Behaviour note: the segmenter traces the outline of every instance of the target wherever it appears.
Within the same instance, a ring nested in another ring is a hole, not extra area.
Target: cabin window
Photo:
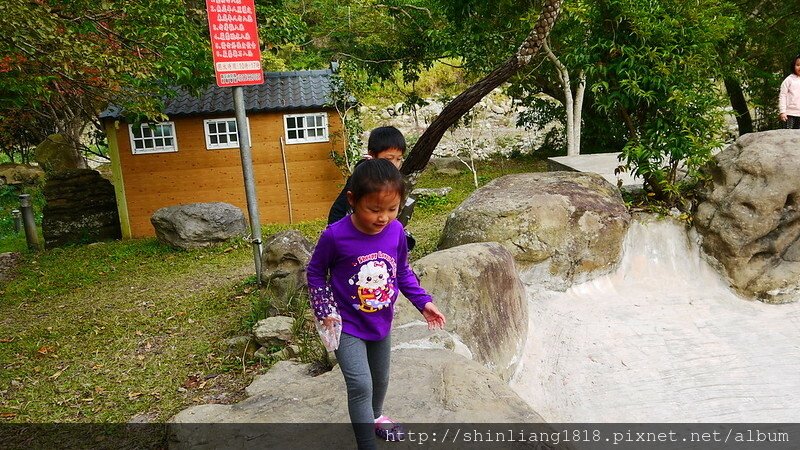
[[[172,122],[162,122],[156,123],[129,124],[132,154],[143,154],[173,152],[178,152],[174,123]]]
[[[222,119],[212,119],[204,120],[205,137],[207,149],[216,149],[239,148],[237,123],[235,118],[224,118]]]
[[[313,114],[302,114],[284,115],[285,128],[286,132],[286,140],[287,144],[292,144],[318,142],[328,142],[328,128],[327,113],[315,113]]]

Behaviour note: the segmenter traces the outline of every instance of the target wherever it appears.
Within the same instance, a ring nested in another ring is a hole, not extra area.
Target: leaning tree
[[[426,167],[434,150],[446,131],[483,98],[493,90],[507,81],[524,67],[529,64],[533,57],[542,47],[559,14],[562,0],[546,0],[533,29],[515,53],[500,66],[456,97],[444,107],[442,111],[423,133],[410,152],[401,169],[402,174],[413,178]]]

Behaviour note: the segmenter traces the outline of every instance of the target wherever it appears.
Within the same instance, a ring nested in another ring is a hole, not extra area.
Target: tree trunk
[[[578,77],[578,86],[576,90],[574,105],[575,110],[573,115],[574,123],[574,133],[576,154],[580,154],[581,142],[581,134],[582,112],[586,83],[586,77],[585,72],[581,70]]]
[[[460,94],[447,105],[421,136],[407,157],[401,169],[402,173],[407,176],[420,172],[425,168],[432,154],[445,132],[476,104],[493,90],[505,82],[521,68],[527,65],[543,44],[558,16],[562,0],[547,0],[544,5],[534,28],[515,54],[501,66]]]
[[[569,72],[567,68],[550,49],[546,40],[542,47],[550,60],[555,66],[561,82],[564,96],[564,103],[566,114],[566,128],[565,132],[567,141],[567,156],[575,156],[580,154],[581,130],[582,111],[586,80],[584,70],[580,71],[578,77],[578,84],[575,93],[573,94]]]
[[[575,115],[575,104],[571,86],[571,81],[569,75],[569,71],[552,51],[546,40],[542,46],[546,54],[555,67],[563,90],[565,111],[566,115],[565,132],[567,144],[567,155],[571,156],[579,154],[579,148],[576,144]]]
[[[735,114],[739,132],[739,136],[753,132],[753,125],[752,120],[746,100],[743,93],[741,85],[737,79],[725,76],[724,82],[729,99]]]

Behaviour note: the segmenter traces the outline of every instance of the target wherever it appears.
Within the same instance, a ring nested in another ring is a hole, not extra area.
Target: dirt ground
[[[21,254],[14,252],[7,252],[3,253],[0,253],[0,282],[4,282],[8,281],[13,278],[16,272],[17,266],[19,265],[21,258]]]

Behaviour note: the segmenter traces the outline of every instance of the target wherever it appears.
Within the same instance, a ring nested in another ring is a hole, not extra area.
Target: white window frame
[[[170,121],[165,122],[149,123],[142,123],[137,126],[141,137],[134,136],[134,124],[129,124],[129,135],[131,148],[131,152],[136,155],[145,154],[171,153],[178,151],[178,145],[174,122]],[[160,127],[169,126],[171,134],[167,135],[157,136],[150,131],[144,132],[151,129],[151,125]],[[137,148],[136,142],[152,141],[153,146],[149,148],[145,147],[141,148]],[[172,139],[172,145],[165,145],[163,140],[168,138]],[[161,145],[157,145],[159,140],[161,140]],[[144,136],[149,132],[151,136]]]
[[[207,150],[227,149],[234,148],[239,148],[238,135],[238,127],[236,134],[236,142],[232,143],[230,141],[224,144],[216,143],[218,144],[212,144],[208,126],[210,122],[224,122],[228,123],[232,121],[236,125],[236,117],[232,118],[223,118],[205,119],[203,122],[203,127]],[[249,117],[247,120],[248,131],[249,133]],[[224,133],[230,137],[231,132]]]
[[[286,144],[296,144],[322,142],[329,142],[328,114],[325,112],[319,112],[317,113],[291,114],[285,114],[283,120],[285,132]],[[289,123],[289,119],[293,119],[297,120],[297,118],[303,118],[303,125],[299,127],[295,126],[290,128]],[[315,118],[315,125],[312,127],[308,126],[308,122],[307,118]],[[316,118],[322,117],[322,122],[321,126],[316,124]],[[308,136],[310,130],[313,130],[315,134],[320,134],[312,137]],[[291,138],[290,133],[294,131],[295,136]],[[304,137],[297,137],[300,133]]]

